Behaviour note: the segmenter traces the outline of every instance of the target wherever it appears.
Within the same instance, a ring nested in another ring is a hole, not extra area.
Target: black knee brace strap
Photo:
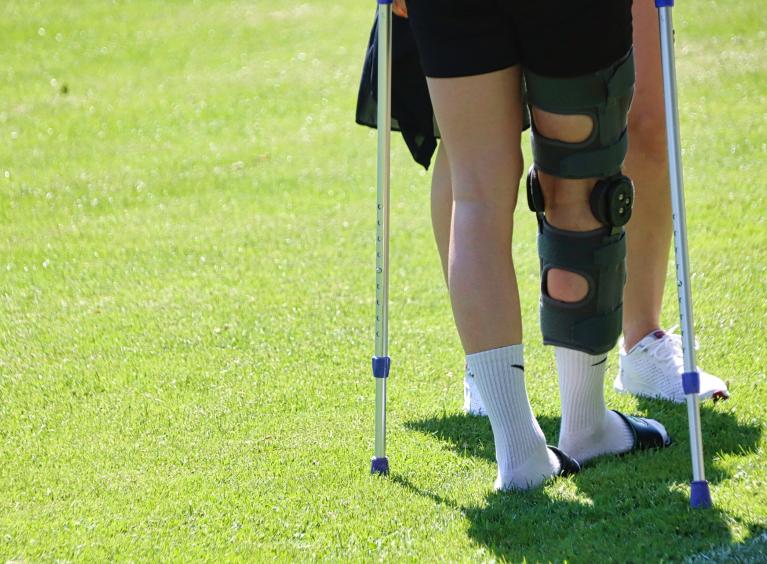
[[[578,232],[556,229],[542,217],[538,239],[538,249],[541,262],[542,294],[540,308],[540,321],[545,344],[569,348],[593,354],[606,353],[614,347],[621,332],[623,291],[626,279],[626,249],[625,232],[621,227],[617,231],[607,227],[588,232]],[[579,302],[561,302],[550,297],[547,290],[547,279],[549,271],[555,268],[580,274],[589,284],[588,294]]]
[[[569,78],[555,78],[538,75],[528,69],[524,71],[529,104],[551,113],[566,115],[585,115],[592,119],[592,133],[584,142],[570,143],[547,138],[539,133],[533,118],[532,129],[532,147],[535,164],[540,170],[561,178],[604,178],[618,173],[627,151],[627,117],[633,93],[634,81],[634,65],[633,52],[629,51],[627,55],[611,66],[591,74]]]

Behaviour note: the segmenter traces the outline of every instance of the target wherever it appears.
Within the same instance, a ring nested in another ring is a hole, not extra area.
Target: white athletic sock
[[[633,434],[617,413],[607,409],[604,400],[604,379],[607,355],[593,355],[565,348],[555,347],[562,407],[562,413],[559,448],[582,463],[597,456],[610,453],[615,454],[629,451],[633,446]]]
[[[526,392],[524,380],[523,345],[519,344],[468,355],[466,359],[469,372],[474,376],[476,385],[483,400],[493,430],[498,468],[498,475],[495,485],[496,489],[528,489],[536,486],[559,472],[560,464],[555,454],[547,448],[544,435],[533,414]]]

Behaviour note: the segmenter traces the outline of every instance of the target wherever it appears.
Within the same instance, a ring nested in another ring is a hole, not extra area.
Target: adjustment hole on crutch
[[[573,303],[581,301],[587,297],[589,290],[589,283],[586,278],[579,274],[574,272],[557,268],[552,268],[544,272],[544,281],[543,286],[545,294],[552,299],[567,303]]]

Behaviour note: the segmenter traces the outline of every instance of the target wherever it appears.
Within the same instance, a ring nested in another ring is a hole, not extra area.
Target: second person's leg
[[[619,390],[681,403],[685,401],[681,376],[683,368],[680,336],[661,331],[660,319],[672,231],[663,92],[657,11],[652,2],[635,2],[633,8],[635,53],[637,76],[636,91],[628,122],[630,145],[625,168],[636,184],[636,198],[631,222],[627,225],[628,275],[624,299],[623,329],[624,339],[620,353],[620,369],[614,385]],[[726,384],[716,376],[700,371],[701,381],[700,398],[725,398],[729,396]]]

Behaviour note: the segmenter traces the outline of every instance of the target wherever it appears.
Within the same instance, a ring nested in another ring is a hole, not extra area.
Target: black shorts
[[[427,76],[438,78],[466,76],[487,73],[519,64],[540,75],[562,78],[586,74],[608,67],[626,54],[632,45],[631,0],[407,0],[410,22],[417,42],[424,71]]]

